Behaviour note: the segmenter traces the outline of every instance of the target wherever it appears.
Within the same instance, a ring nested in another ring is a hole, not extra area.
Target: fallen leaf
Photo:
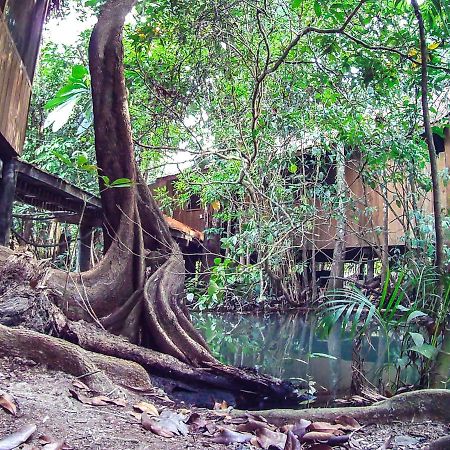
[[[49,435],[48,435],[44,434],[46,435],[41,435],[39,438],[39,443],[43,445],[46,444],[50,443],[55,439]]]
[[[152,403],[142,401],[132,406],[134,407],[133,408],[142,413],[146,413],[151,416],[159,416],[159,413],[157,409]]]
[[[335,423],[338,424],[342,425],[341,429],[351,431],[357,430],[361,428],[361,426],[358,422],[357,420],[350,416],[346,415],[341,415],[337,417],[336,416]]]
[[[341,445],[347,442],[348,442],[350,436],[345,434],[343,435],[334,435],[328,439],[327,443],[332,446],[339,445]]]
[[[130,415],[131,415],[139,421],[141,421],[142,413],[134,411],[130,411]]]
[[[192,413],[189,417],[186,422],[190,427],[191,431],[196,431],[201,429],[206,428],[207,422],[208,424],[207,420],[197,413]]]
[[[287,437],[284,433],[276,432],[272,431],[267,428],[263,428],[258,430],[257,430],[256,434],[258,443],[263,449],[267,450],[271,447],[282,450],[284,449],[286,443]]]
[[[144,412],[143,414],[142,412],[141,423],[143,427],[143,428],[154,433],[155,434],[162,437],[170,437],[168,438],[175,436],[175,434],[159,425],[157,421],[155,420],[155,416],[151,416]]]
[[[312,422],[307,428],[307,432],[313,431],[331,433],[338,432],[343,433],[340,431],[342,427],[340,424],[331,424],[327,422]]]
[[[285,445],[283,450],[300,450],[301,446],[299,441],[297,437],[292,431],[288,431],[287,433],[287,437]]]
[[[224,400],[221,402],[215,402],[214,405],[213,409],[216,410],[226,410],[228,407],[228,403]]]
[[[236,429],[237,431],[246,432],[255,432],[258,430],[265,428],[269,428],[269,426],[267,422],[263,422],[249,418],[247,422],[244,423],[237,426]]]
[[[61,440],[57,439],[50,435],[44,435],[40,436],[39,441],[43,445],[43,449],[48,450],[71,450],[69,449],[73,448],[66,444],[64,440]]]
[[[212,422],[208,423],[207,423],[205,427],[206,427],[207,432],[211,435],[212,435],[216,432],[218,427],[217,427],[216,423]]]
[[[378,450],[387,450],[391,448],[393,440],[394,440],[394,436],[392,435],[388,437],[383,444]],[[431,450],[431,445],[430,448]]]
[[[70,394],[76,399],[82,403],[85,404],[96,406],[104,406],[108,404],[107,400],[109,399],[105,396],[88,397],[71,389],[69,389]]]
[[[300,421],[292,425],[286,425],[280,429],[284,432],[290,431],[299,438],[300,438],[305,434],[306,434],[308,428],[311,423],[312,422],[304,419],[300,419]]]
[[[6,392],[0,391],[0,406],[4,409],[11,413],[11,414],[16,415],[17,411],[17,408],[15,404],[12,396]]]
[[[68,448],[66,446],[64,441],[59,441],[51,443],[50,443],[43,446],[43,450],[64,450]]]
[[[234,431],[224,428],[222,428],[217,436],[212,439],[213,442],[221,444],[228,445],[234,443],[245,443],[250,441],[254,436],[249,433],[242,433]]]
[[[91,397],[85,395],[77,392],[69,388],[69,391],[73,397],[79,401],[84,404],[95,406],[105,406],[109,404],[114,404],[118,406],[122,406],[123,407],[127,405],[126,400],[120,398],[112,399],[108,397],[103,395]]]
[[[266,418],[260,415],[253,414],[247,413],[246,415],[248,419],[252,419],[256,420],[260,422],[268,422]]]
[[[142,413],[141,422],[144,428],[160,436],[167,437],[172,437],[176,435],[188,435],[188,429],[185,420],[185,416],[169,410],[164,410],[159,417],[151,415],[145,412]]]
[[[92,390],[84,383],[80,380],[78,379],[74,379],[72,382],[72,384],[73,386],[83,390],[90,391]]]
[[[175,434],[188,435],[188,429],[185,421],[187,417],[183,415],[170,410],[164,410],[160,415],[159,420],[159,424],[167,429],[172,430]]]
[[[107,398],[107,402],[115,405],[123,407],[127,406],[128,402],[125,399],[121,398],[111,399]]]
[[[331,433],[322,432],[314,431],[310,431],[312,432],[308,432],[301,438],[302,442],[308,442],[321,441],[328,442],[328,440],[334,435]]]
[[[26,442],[29,438],[36,430],[37,428],[35,424],[28,424],[19,429],[19,430],[0,440],[0,450],[11,450]]]
[[[431,442],[429,448],[429,450],[439,450],[445,448],[449,448],[450,446],[450,436],[445,436]]]

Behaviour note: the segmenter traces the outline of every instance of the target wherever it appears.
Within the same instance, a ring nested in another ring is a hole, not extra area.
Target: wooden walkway
[[[79,239],[79,251],[78,255],[80,270],[84,271],[90,269],[91,241],[93,229],[102,226],[103,215],[101,201],[99,197],[70,183],[31,164],[20,160],[15,160],[13,166],[8,171],[15,170],[16,183],[14,195],[15,201],[34,206],[38,209],[52,212],[52,216],[59,222],[74,224],[80,226]],[[167,216],[164,216],[173,237],[178,243],[184,255],[186,263],[186,269],[190,272],[194,272],[196,262],[203,252],[203,233]],[[3,221],[5,225],[10,226],[11,219],[5,216]],[[10,240],[5,238],[5,244]],[[4,181],[10,181],[0,179],[0,183]],[[5,177],[5,170],[2,176]]]
[[[17,166],[17,179],[15,196],[15,200],[19,202],[34,206],[39,209],[54,212],[57,219],[63,222],[75,224],[79,224],[83,216],[83,221],[93,227],[102,226],[102,211],[100,198],[67,182],[62,179],[39,168],[29,163],[18,161]]]
[[[54,212],[55,217],[58,221],[74,224],[80,224],[81,219],[85,225],[99,228],[102,224],[102,208],[100,198],[56,176],[23,161],[18,161],[17,168],[17,180],[15,198],[19,202],[34,206],[39,209],[50,211]],[[167,222],[174,238],[178,239],[203,241],[204,234],[172,218],[165,216]]]

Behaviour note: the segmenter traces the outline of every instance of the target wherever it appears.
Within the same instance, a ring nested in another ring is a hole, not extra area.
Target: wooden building
[[[16,174],[17,158],[23,150],[29,105],[31,96],[31,88],[41,39],[42,29],[52,3],[57,0],[0,0],[0,155],[1,167],[0,194],[0,245],[4,245],[8,242],[16,180]]]
[[[382,247],[382,231],[385,219],[388,224],[388,244],[391,248],[404,246],[408,212],[402,203],[402,197],[406,197],[409,186],[399,184],[389,183],[385,194],[386,202],[380,187],[372,188],[364,184],[360,176],[361,159],[356,158],[346,163],[345,179],[348,192],[353,204],[353,208],[348,210],[346,220],[345,246],[348,252],[353,253],[359,249],[378,247]],[[314,241],[318,249],[330,252],[334,247],[336,232],[336,221],[332,219],[318,225],[314,231]],[[450,167],[450,129],[446,127],[445,140],[436,134],[434,137],[436,149],[438,153],[437,160],[439,173]],[[450,205],[450,184],[441,183],[441,193],[442,207],[449,215]],[[432,192],[430,192],[417,207],[425,213],[433,214]],[[385,213],[385,203],[389,204]]]
[[[397,199],[397,193],[403,190],[402,194],[406,195],[404,187],[399,184],[391,184],[388,188],[386,194],[387,203],[379,188],[372,188],[364,184],[360,175],[362,161],[356,154],[353,159],[346,162],[345,175],[345,182],[348,196],[351,200],[352,207],[347,209],[345,239],[345,261],[372,261],[378,258],[380,253],[375,250],[383,248],[383,227],[388,223],[388,250],[398,249],[402,251],[405,244],[405,224],[409,213]],[[307,238],[305,246],[308,251],[315,249],[317,253],[315,259],[319,262],[331,262],[336,240],[336,220],[325,213],[320,214],[320,205],[317,205],[319,210],[318,216],[323,216],[317,222],[313,231]],[[200,202],[197,196],[193,196],[184,208],[176,207],[173,212],[173,218],[185,224],[202,232],[211,226],[212,209],[201,207]],[[450,167],[450,129],[446,127],[445,138],[434,135],[439,171],[441,172]],[[174,185],[178,175],[172,175],[159,178],[151,185],[153,191],[163,188],[171,198],[176,196]],[[450,184],[441,183],[442,208],[449,214],[450,208]],[[421,205],[417,205],[424,213],[433,214],[432,193],[430,192]],[[324,182],[334,183],[335,169],[330,171]],[[447,242],[450,242],[450,237],[447,230]],[[208,247],[206,238],[203,246]],[[385,203],[389,205],[385,210]]]
[[[192,228],[203,232],[207,227],[207,210],[201,206],[199,196],[193,195],[184,207],[176,207],[173,211],[172,217],[176,220]],[[150,187],[154,195],[157,191],[157,190],[163,188],[169,197],[174,198],[176,195],[174,184],[177,179],[177,175],[170,175],[158,178]]]

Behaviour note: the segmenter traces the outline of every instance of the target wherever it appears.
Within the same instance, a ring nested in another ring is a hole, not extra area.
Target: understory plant
[[[386,341],[386,361],[382,368],[384,373],[379,376],[388,380],[389,390],[395,390],[406,384],[425,386],[429,383],[428,376],[443,340],[443,332],[445,328],[450,300],[450,276],[444,276],[444,290],[442,294],[438,291],[438,275],[432,266],[417,266],[394,272],[388,271],[381,293],[377,295],[370,294],[352,285],[326,293],[318,310],[319,319],[318,330],[327,336],[334,327],[340,327],[341,331],[356,341],[366,339],[369,344],[372,336],[377,335]]]

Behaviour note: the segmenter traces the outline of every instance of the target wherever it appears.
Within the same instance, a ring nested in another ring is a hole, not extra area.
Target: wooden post
[[[18,161],[14,158],[3,159],[2,170],[2,177],[0,181],[0,245],[7,246],[9,243],[10,230],[12,222],[12,212],[15,193],[17,175],[16,166]]]
[[[372,258],[367,261],[367,280],[371,280],[375,277],[374,268],[374,258],[372,255]]]
[[[81,222],[79,229],[78,248],[78,266],[80,272],[88,271],[91,267],[91,248],[93,229],[90,225],[85,222]]]

